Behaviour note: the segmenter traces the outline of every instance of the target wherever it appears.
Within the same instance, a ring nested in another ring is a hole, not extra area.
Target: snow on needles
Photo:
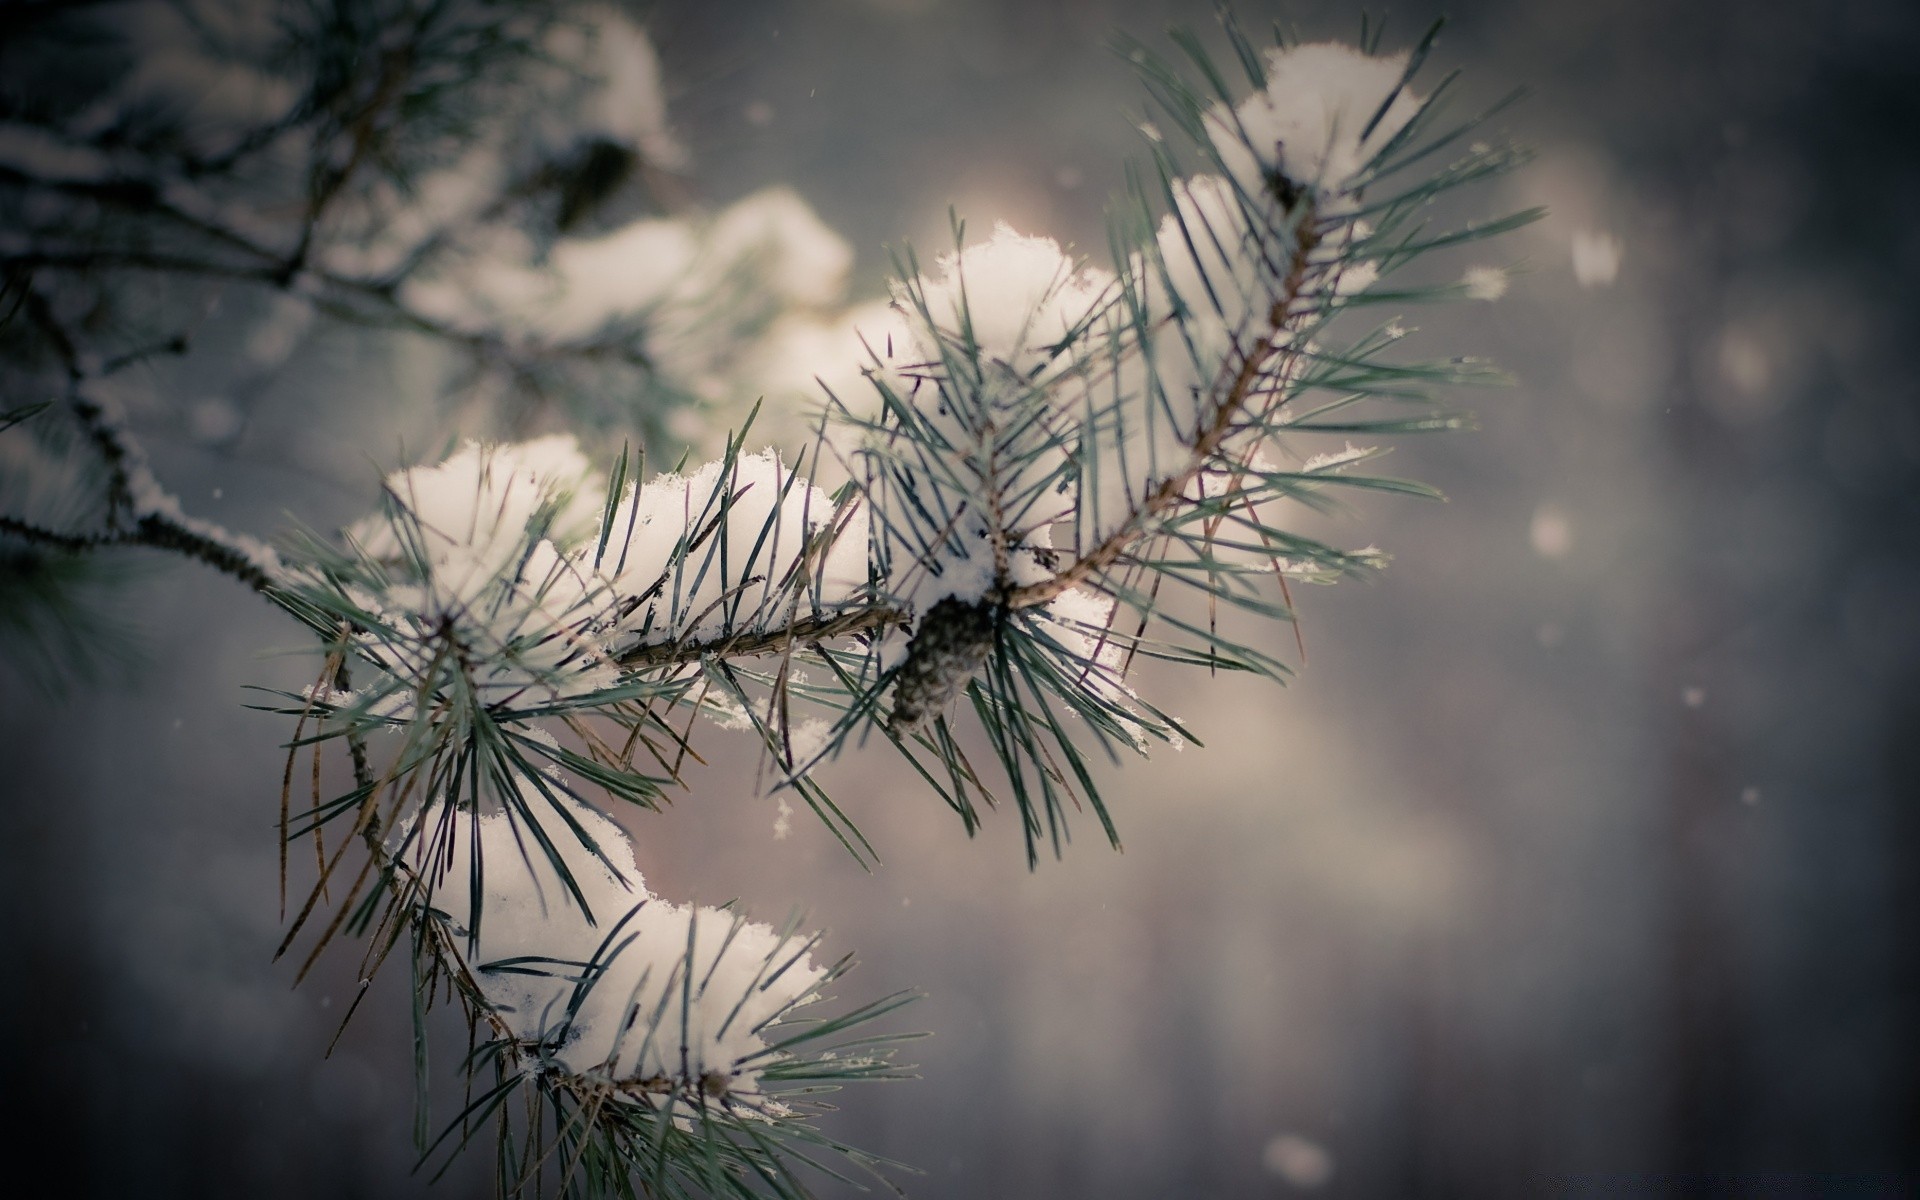
[[[359,636],[388,667],[387,679],[370,698],[399,715],[411,713],[416,692],[459,662],[482,701],[520,694],[530,687],[549,697],[586,695],[617,682],[597,633],[611,596],[582,558],[585,540],[598,528],[603,484],[569,436],[554,436],[516,445],[490,446],[469,442],[440,464],[402,469],[387,478],[387,511],[363,519],[347,530],[347,539],[371,568],[349,594],[357,605],[386,619]],[[459,644],[459,654],[447,656],[449,635]]]
[[[554,64],[578,73],[587,86],[572,120],[563,125],[566,136],[597,136],[635,147],[648,161],[669,169],[685,169],[691,156],[669,127],[659,56],[644,29],[615,7],[592,5],[557,23],[544,40],[545,53]]]
[[[851,251],[790,188],[771,188],[747,197],[708,219],[650,218],[634,221],[602,235],[561,237],[544,249],[521,231],[501,228],[469,249],[465,261],[404,284],[401,298],[420,313],[464,334],[496,334],[534,343],[573,344],[626,324],[669,323],[648,331],[647,348],[690,376],[711,367],[688,350],[712,339],[699,337],[699,323],[713,305],[728,300],[744,278],[754,281],[754,303],[764,307],[825,305],[839,299],[852,259]]]
[[[1373,57],[1354,47],[1336,43],[1314,43],[1273,49],[1266,55],[1267,87],[1241,102],[1230,115],[1221,105],[1208,115],[1223,167],[1249,194],[1263,194],[1273,171],[1317,195],[1322,213],[1350,210],[1355,204],[1354,192],[1379,154],[1420,110],[1422,101],[1402,86],[1410,59],[1406,52]]]
[[[761,1073],[782,1057],[769,1049],[777,1023],[813,1000],[828,971],[811,960],[812,943],[720,909],[672,904],[648,892],[623,830],[602,814],[549,788],[549,796],[524,783],[509,812],[474,813],[436,802],[419,815],[392,849],[428,889],[428,904],[444,918],[452,947],[469,969],[489,1005],[515,1038],[535,1046],[545,1068],[627,1085],[624,1093],[637,1099],[690,1088],[711,1099],[759,1097]]]
[[[399,673],[429,674],[443,663],[437,639],[449,628],[479,654],[465,658],[481,691],[505,692],[537,682],[550,695],[582,696],[618,682],[612,658],[636,646],[752,633],[849,602],[868,581],[868,522],[863,508],[837,506],[832,497],[789,469],[772,450],[710,463],[689,475],[662,475],[615,498],[608,518],[606,484],[570,436],[558,435],[517,444],[488,446],[469,442],[440,464],[405,468],[388,477],[389,511],[362,519],[347,531],[349,542],[382,573],[365,581],[364,607],[389,616],[381,645]]]
[[[1111,308],[1117,290],[1111,273],[1076,265],[1052,239],[1024,237],[1002,223],[989,239],[939,258],[935,271],[898,286],[895,305],[908,314],[908,339],[876,375],[926,430],[925,462],[886,464],[884,452],[872,447],[879,469],[899,486],[888,516],[890,582],[897,598],[919,613],[947,597],[976,602],[1002,586],[1032,582],[1047,573],[1035,564],[1050,557],[1049,526],[1072,512],[1072,492],[1054,481],[1065,478],[1079,409],[1057,386],[1086,367],[1100,340],[1088,335]]]
[[[933,325],[918,329],[917,345],[928,360],[940,357],[940,339],[959,343],[972,342],[982,360],[998,364],[1023,382],[1057,370],[1098,312],[1102,301],[1113,299],[1113,274],[1093,267],[1077,267],[1051,238],[1022,236],[1002,221],[989,239],[940,257],[937,274],[922,277],[915,288]]]
[[[363,633],[399,688],[373,698],[380,711],[418,719],[416,688],[458,659],[480,701],[508,704],[528,689],[578,696],[618,682],[614,649],[658,638],[722,632],[779,613],[793,578],[806,570],[816,600],[843,595],[866,581],[866,525],[765,452],[654,480],[623,494],[603,531],[606,485],[570,436],[506,445],[467,443],[441,463],[405,468],[388,477],[389,511],[360,521],[347,534],[370,568],[364,605],[392,626]],[[811,998],[828,972],[811,961],[811,944],[719,909],[673,905],[647,893],[623,830],[574,797],[560,776],[543,768],[524,776],[497,773],[474,809],[437,797],[397,828],[388,849],[415,873],[491,1011],[549,1070],[610,1080],[636,1100],[690,1091],[767,1115],[780,1110],[760,1093],[760,1072],[780,1058],[767,1030]],[[523,727],[523,739],[555,745],[543,729]],[[441,643],[451,629],[460,653],[449,657]]]
[[[614,511],[610,541],[600,567],[623,604],[610,640],[620,647],[685,640],[708,640],[783,623],[791,607],[806,612],[845,603],[868,579],[868,526],[864,509],[850,510],[842,523],[832,498],[785,466],[772,450],[709,463],[689,475],[665,475],[629,491]]]
[[[557,555],[559,548],[580,542],[596,529],[601,510],[593,472],[571,436],[557,435],[515,445],[489,447],[470,441],[439,465],[407,467],[390,475],[385,487],[411,519],[404,524],[385,517],[366,517],[349,531],[349,536],[369,558],[394,559],[413,552],[430,569],[430,582],[446,590],[450,599],[467,603],[517,560],[525,558],[530,531],[534,546],[546,546]]]

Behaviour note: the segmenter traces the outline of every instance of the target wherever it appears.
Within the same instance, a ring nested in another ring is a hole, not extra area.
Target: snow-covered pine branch
[[[115,236],[82,247],[58,219],[0,243],[0,259],[70,382],[67,410],[105,468],[99,533],[0,515],[0,532],[61,552],[132,541],[201,558],[258,588],[318,635],[326,659],[311,688],[285,697],[294,755],[344,743],[356,786],[299,810],[282,788],[282,846],[311,839],[319,875],[285,935],[313,960],[341,931],[368,935],[367,973],[404,943],[423,996],[456,998],[490,1039],[467,1062],[474,1102],[446,1128],[456,1146],[497,1120],[507,1189],[555,1172],[595,1192],[795,1194],[792,1160],[820,1148],[872,1166],[807,1123],[812,1089],[891,1075],[889,1038],[866,1031],[900,996],[819,1020],[811,1008],[846,963],[816,964],[817,938],[652,896],[625,833],[595,803],[656,807],[676,785],[699,720],[758,740],[767,787],[795,792],[857,859],[874,850],[812,775],[819,763],[877,737],[899,750],[972,831],[1003,795],[1019,810],[1028,860],[1067,840],[1069,813],[1088,806],[1118,846],[1094,765],[1186,736],[1129,678],[1138,657],[1285,677],[1289,666],[1219,613],[1291,622],[1293,582],[1329,582],[1380,562],[1291,529],[1296,504],[1325,508],[1336,486],[1430,495],[1419,484],[1357,472],[1379,449],[1346,441],[1450,424],[1420,389],[1489,378],[1472,360],[1402,361],[1400,326],[1362,321],[1363,305],[1498,294],[1498,272],[1428,289],[1378,286],[1417,255],[1513,228],[1527,213],[1437,234],[1423,228],[1435,196],[1513,167],[1519,155],[1466,137],[1412,81],[1431,43],[1385,57],[1327,43],[1254,49],[1228,21],[1245,95],[1187,38],[1199,85],[1140,46],[1131,53],[1174,136],[1153,128],[1102,268],[1002,225],[924,266],[907,253],[887,305],[840,309],[848,251],[790,192],[767,192],[712,215],[673,210],[671,178],[686,158],[659,103],[659,66],[638,27],[613,7],[472,3],[416,8],[396,0],[351,37],[317,40],[288,85],[246,73],[277,34],[245,26],[224,42],[218,109],[143,125],[141,97],[181,94],[207,45],[127,74],[119,95],[45,125],[0,125],[0,195],[84,198]],[[281,368],[320,318],[428,337],[455,352],[445,378],[500,433],[615,427],[622,382],[644,378],[649,410],[625,415],[637,448],[590,456],[572,433],[464,442],[443,460],[390,473],[377,510],[336,537],[300,536],[280,555],[178,512],[111,403],[89,389],[116,370],[81,347],[59,310],[100,281],[92,273],[240,282],[277,298],[245,345],[255,381]],[[754,393],[777,400],[700,464],[648,475],[646,449],[695,440],[685,415],[725,413]],[[810,438],[792,392],[815,375],[830,382]]]

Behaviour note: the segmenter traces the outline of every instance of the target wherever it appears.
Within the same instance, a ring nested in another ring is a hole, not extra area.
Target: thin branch
[[[30,278],[24,288],[23,309],[52,347],[67,377],[69,406],[107,470],[108,531],[101,536],[74,535],[64,548],[80,551],[113,544],[135,544],[176,553],[216,568],[263,594],[273,589],[279,569],[277,555],[263,544],[211,522],[187,516],[153,476],[142,448],[97,396],[89,394],[86,385],[100,374],[101,367],[89,363]],[[29,538],[37,536],[12,526],[26,524],[9,520],[11,530]]]
[[[1299,235],[1280,296],[1270,306],[1265,333],[1248,349],[1240,352],[1240,364],[1206,426],[1198,432],[1185,468],[1157,484],[1118,528],[1050,579],[1011,590],[1007,600],[1008,608],[1019,609],[1044,605],[1115,564],[1148,529],[1148,522],[1182,503],[1186,492],[1231,433],[1243,408],[1260,390],[1266,364],[1278,352],[1277,337],[1283,333],[1308,276],[1309,257],[1321,234],[1308,208],[1298,223]]]
[[[749,657],[783,653],[794,643],[814,642],[847,635],[880,632],[892,626],[903,625],[911,618],[904,610],[888,604],[875,604],[830,615],[811,615],[775,629],[760,628],[703,639],[644,645],[623,653],[617,660],[621,666],[632,669],[693,662],[706,657]]]
[[[0,514],[0,531],[33,544],[72,553],[82,553],[107,545],[119,543],[120,539],[114,535],[73,534],[44,528],[17,517]]]

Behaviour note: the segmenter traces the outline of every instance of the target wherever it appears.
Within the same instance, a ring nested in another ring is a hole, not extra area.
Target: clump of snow
[[[618,497],[605,530],[605,484],[570,436],[555,436],[513,445],[466,444],[442,463],[405,468],[388,478],[391,510],[362,520],[346,532],[360,554],[387,572],[358,601],[389,618],[389,628],[371,633],[394,673],[421,677],[447,668],[442,642],[449,627],[465,648],[459,660],[483,693],[520,692],[536,684],[544,694],[573,698],[616,683],[615,656],[634,647],[763,631],[847,603],[868,585],[869,535],[866,511],[859,503],[838,508],[831,497],[785,466],[772,450],[710,463],[690,475],[662,475]]]
[[[660,61],[650,38],[627,14],[611,6],[591,5],[554,24],[543,44],[548,60],[575,73],[587,88],[577,101],[568,126],[573,135],[598,136],[636,148],[648,161],[672,170],[687,167],[690,155],[669,126]]]
[[[1198,316],[1210,344],[1240,333],[1249,321],[1265,314],[1263,300],[1274,282],[1267,258],[1260,253],[1260,234],[1233,182],[1218,175],[1198,175],[1174,184],[1174,210],[1162,219],[1156,238],[1159,259],[1165,265],[1167,287],[1185,308]]]
[[[826,225],[796,192],[786,187],[770,187],[746,197],[718,213],[708,232],[706,256],[717,268],[725,271],[752,270],[756,288],[768,289],[784,304],[821,308],[841,300],[853,261],[852,248]]]
[[[395,574],[366,604],[387,616],[394,629],[379,637],[381,659],[418,679],[446,666],[441,634],[449,624],[473,653],[462,655],[482,693],[516,694],[535,684],[550,693],[577,696],[615,682],[597,635],[611,600],[604,583],[579,561],[579,549],[599,525],[604,487],[571,437],[557,436],[514,445],[487,446],[469,442],[440,464],[397,470],[386,483],[396,509],[361,520],[346,535],[367,558],[388,564]]]
[[[827,971],[813,963],[807,943],[720,909],[672,904],[648,892],[625,833],[607,817],[551,788],[551,797],[522,782],[513,811],[465,812],[437,802],[415,820],[395,852],[430,889],[428,903],[444,917],[454,950],[468,966],[483,996],[516,1038],[535,1045],[553,1070],[636,1085],[633,1096],[667,1087],[702,1090],[708,1098],[757,1095],[762,1072],[779,1057],[768,1052],[776,1024],[812,999]]]
[[[1379,452],[1377,447],[1357,447],[1349,442],[1339,451],[1325,452],[1311,456],[1301,465],[1300,472],[1306,474],[1335,473],[1374,456]]]
[[[1023,381],[1072,363],[1074,346],[1113,295],[1114,278],[1108,271],[1075,265],[1051,238],[1024,236],[1000,222],[990,238],[939,258],[937,272],[921,278],[915,287],[934,328],[920,330],[919,349],[929,361],[939,358],[940,342],[976,346],[982,359],[999,364]]]
[[[1113,420],[1103,426],[1105,444],[1095,486],[1079,519],[1084,534],[1103,537],[1117,528],[1160,481],[1187,468],[1193,443],[1213,414],[1209,403],[1220,387],[1223,371],[1254,338],[1266,337],[1274,298],[1286,288],[1294,247],[1267,245],[1273,235],[1230,180],[1218,175],[1199,175],[1173,183],[1174,208],[1159,223],[1153,246],[1130,261],[1127,274],[1144,307],[1148,332],[1142,360],[1120,365],[1114,392],[1123,398]]]
[[[776,318],[738,360],[740,384],[746,394],[768,398],[754,429],[775,444],[795,444],[812,437],[829,398],[849,414],[871,420],[880,401],[868,378],[869,372],[906,361],[911,338],[906,316],[888,301],[873,301],[836,312],[790,311]],[[843,423],[829,424],[826,437],[835,450],[815,465],[814,482],[831,488],[846,481],[845,463],[858,443]]]
[[[824,306],[839,299],[852,258],[850,249],[789,189],[775,188],[751,195],[708,219],[645,218],[599,235],[562,237],[543,248],[520,231],[497,227],[464,248],[461,257],[403,285],[400,296],[411,309],[456,331],[547,344],[576,344],[617,326],[644,327],[647,352],[673,374],[698,384],[702,375],[723,372],[734,343],[722,334],[733,319],[769,317],[788,307]]]
[[[827,721],[816,717],[810,717],[794,724],[787,734],[788,753],[797,772],[808,767],[828,748],[832,727]]]
[[[614,510],[612,534],[600,567],[625,608],[611,637],[618,646],[707,639],[784,622],[797,597],[800,613],[845,603],[868,579],[868,530],[865,509],[855,509],[842,524],[832,498],[784,465],[772,450],[709,463],[689,475],[663,475],[629,491]]]
[[[681,221],[649,219],[635,222],[603,236],[560,239],[541,263],[535,243],[519,230],[498,229],[466,248],[466,261],[426,277],[408,279],[400,296],[409,307],[459,332],[481,334],[499,333],[521,341],[578,342],[619,319],[639,316],[659,303],[690,267],[697,249],[691,229]]]
[[[1132,705],[1137,695],[1125,681],[1125,666],[1132,640],[1113,630],[1117,607],[1114,599],[1082,588],[1069,588],[1041,609],[1042,636],[1053,641],[1066,662],[1080,664],[1078,675],[1081,686],[1104,703],[1109,714],[1127,731],[1135,748],[1144,754],[1149,745],[1145,730]]]
[[[941,600],[982,601],[1000,590],[1038,581],[1050,573],[1050,526],[1073,513],[1073,489],[1060,485],[1078,436],[1083,378],[1106,361],[1118,288],[1112,273],[1076,265],[1052,239],[1023,237],[1002,223],[988,239],[941,257],[932,271],[897,288],[895,304],[908,323],[904,345],[889,332],[886,348],[870,345],[877,381],[911,409],[929,447],[920,461],[887,460],[885,446],[874,447],[879,472],[888,479],[876,502],[889,504],[886,559],[893,595],[912,612],[925,613]]]
[[[1355,47],[1336,43],[1312,43],[1273,49],[1266,54],[1267,86],[1240,103],[1230,114],[1220,105],[1207,116],[1211,134],[1225,170],[1249,195],[1270,195],[1269,177],[1276,172],[1295,186],[1314,192],[1322,214],[1353,208],[1354,194],[1379,154],[1420,110],[1422,100],[1402,86],[1409,60],[1407,53],[1371,57]]]
[[[461,577],[496,574],[522,552],[522,542],[538,517],[544,519],[544,540],[562,547],[580,543],[599,528],[602,489],[593,468],[570,435],[556,435],[516,444],[488,445],[469,441],[438,465],[406,467],[389,475],[385,487],[417,523],[427,558],[438,568],[455,569]],[[357,523],[348,534],[370,558],[391,559],[402,554],[402,533],[388,520],[376,517]]]

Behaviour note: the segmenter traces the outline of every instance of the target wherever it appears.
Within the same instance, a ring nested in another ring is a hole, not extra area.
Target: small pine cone
[[[916,732],[960,694],[986,661],[993,648],[1000,606],[991,602],[970,602],[947,596],[933,605],[922,617],[896,679],[893,708],[888,725],[890,732],[903,735]]]

